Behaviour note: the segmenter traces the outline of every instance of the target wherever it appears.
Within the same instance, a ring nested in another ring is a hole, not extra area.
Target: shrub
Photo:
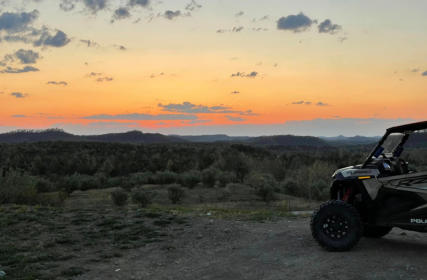
[[[275,200],[274,188],[270,186],[262,186],[257,189],[257,195],[261,197],[261,199],[265,202],[269,202]]]
[[[219,185],[219,187],[224,187],[229,183],[233,183],[237,181],[237,178],[235,174],[234,173],[225,171],[226,172],[219,172],[217,176],[217,180]]]
[[[153,180],[153,173],[151,172],[137,172],[139,173],[134,173],[129,176],[130,177],[129,180],[134,186],[139,186],[151,183]]]
[[[97,177],[75,173],[75,174],[63,178],[60,184],[60,188],[64,190],[68,193],[70,193],[76,190],[83,190],[96,189],[101,187],[101,185]]]
[[[111,193],[111,198],[114,204],[115,205],[120,207],[126,205],[126,204],[128,200],[128,196],[127,192],[122,189],[118,189],[120,190],[116,190]]]
[[[168,196],[170,200],[173,204],[175,204],[182,200],[182,197],[183,199],[185,193],[183,188],[178,184],[174,184],[168,187]]]
[[[37,190],[38,193],[42,193],[51,192],[55,190],[53,183],[46,179],[42,178],[38,178],[35,186]]]
[[[267,202],[271,201],[275,199],[274,192],[277,186],[277,182],[271,174],[254,174],[248,178],[247,182],[251,187],[255,188],[257,194],[261,197],[263,201]]]
[[[231,196],[231,192],[226,188],[221,188],[223,189],[218,189],[217,196],[217,200],[220,202],[224,202],[229,200]]]
[[[46,206],[58,207],[62,205],[64,201],[68,196],[68,194],[64,192],[43,192],[45,193],[40,193],[38,196],[38,201],[37,203],[41,205]]]
[[[132,191],[132,198],[133,202],[138,204],[143,208],[147,207],[152,201],[152,193],[142,189],[137,189]]]
[[[28,175],[20,173],[16,171],[10,171],[6,177],[0,177],[0,204],[5,203],[28,204],[36,204],[38,201],[38,195],[36,187],[36,180],[32,177]]]
[[[201,175],[199,171],[194,170],[190,170],[181,174],[180,180],[183,186],[187,187],[191,189],[195,187],[201,180]]]
[[[217,173],[219,171],[213,168],[209,168],[202,171],[202,180],[203,184],[207,187],[212,187],[215,185]]]
[[[177,182],[178,177],[176,173],[175,172],[167,171],[159,171],[161,172],[157,172],[154,177],[154,183],[163,185],[164,184],[171,184]]]
[[[295,181],[291,180],[286,180],[282,182],[281,183],[280,185],[282,190],[285,194],[296,196],[302,195],[300,193],[300,189],[298,185]]]

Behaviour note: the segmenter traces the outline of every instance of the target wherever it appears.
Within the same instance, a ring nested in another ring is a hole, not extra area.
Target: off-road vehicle
[[[389,233],[393,227],[420,232],[427,232],[427,172],[418,172],[410,168],[407,163],[400,157],[410,137],[412,143],[427,142],[427,121],[389,128],[369,155],[363,164],[347,167],[335,171],[332,177],[333,181],[330,191],[330,201],[324,203],[313,214],[311,221],[311,229],[314,239],[324,248],[331,251],[346,251],[356,245],[362,236],[379,238]]]

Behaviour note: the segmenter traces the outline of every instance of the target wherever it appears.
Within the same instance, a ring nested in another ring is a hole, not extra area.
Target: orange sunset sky
[[[259,135],[288,134],[326,136],[347,135],[380,135],[387,126],[426,119],[427,89],[427,1],[358,1],[318,0],[308,1],[266,0],[122,0],[0,0],[0,132],[22,129],[60,128],[76,134],[94,134],[133,130],[171,134],[200,134]]]

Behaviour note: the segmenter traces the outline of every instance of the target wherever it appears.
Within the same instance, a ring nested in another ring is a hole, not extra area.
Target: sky
[[[425,15],[427,0],[402,1],[294,0],[0,0],[0,132],[28,129],[60,128],[75,134],[96,134],[134,130],[186,135],[211,134],[246,135],[250,136],[286,134],[325,136],[381,135],[386,127],[427,119],[427,21]]]

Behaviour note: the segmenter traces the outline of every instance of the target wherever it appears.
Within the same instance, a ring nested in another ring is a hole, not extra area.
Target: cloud
[[[257,18],[253,18],[252,21],[253,22],[264,21],[269,19],[269,16],[267,15],[264,16],[258,19]]]
[[[234,17],[240,17],[244,15],[245,14],[244,11],[240,11],[234,15],[236,16]]]
[[[254,71],[251,72],[247,74],[244,72],[240,72],[234,73],[230,76],[233,77],[239,77],[254,78],[258,76],[259,74],[258,72]]]
[[[236,117],[227,115],[225,117],[229,120],[235,122],[241,122],[245,121],[245,119],[240,117]]]
[[[112,45],[117,49],[122,51],[126,51],[127,49],[125,46],[121,45],[114,44],[116,45]]]
[[[152,73],[150,76],[151,80],[152,79],[159,77],[165,76],[165,74],[166,73],[162,72],[158,74],[156,74]]]
[[[329,106],[329,104],[328,104],[320,101],[316,103],[316,106]]]
[[[338,41],[341,43],[342,43],[347,40],[348,40],[348,37],[342,36],[343,37],[338,37]]]
[[[30,72],[38,72],[39,70],[40,69],[30,66],[26,66],[23,68],[14,68],[9,66],[2,70],[0,70],[0,73],[5,73],[14,74]]]
[[[113,77],[104,75],[103,73],[96,72],[92,72],[88,74],[87,77],[94,78],[96,82],[108,82],[113,81]]]
[[[121,7],[117,9],[114,12],[113,18],[116,20],[119,20],[129,18],[131,15],[127,7]]]
[[[104,77],[100,77],[95,80],[98,82],[108,82],[113,81],[113,77],[110,77],[106,76]]]
[[[217,33],[221,33],[232,32],[236,33],[240,32],[245,28],[242,26],[237,26],[235,27],[231,28],[233,29],[219,29],[215,32]]]
[[[60,9],[62,9],[62,10],[67,12],[73,10],[74,10],[75,7],[75,3],[74,5],[75,0],[61,0],[60,4],[59,5]]]
[[[37,58],[38,60],[40,58],[39,53],[29,50],[19,49],[19,50],[15,52],[14,56],[23,64],[33,64],[37,62]]]
[[[325,33],[334,34],[341,30],[342,28],[341,26],[337,24],[333,24],[330,19],[326,19],[318,25],[318,29],[319,33]]]
[[[234,28],[230,31],[235,32],[239,32],[243,30],[245,28],[242,26],[238,26],[240,27],[232,27]]]
[[[311,27],[312,24],[317,22],[304,15],[302,12],[296,15],[290,15],[285,17],[281,17],[277,22],[277,28],[280,30],[286,30],[293,31],[294,33],[306,31],[307,29]]]
[[[100,76],[103,74],[101,73],[96,72],[92,72],[87,75],[87,76],[91,77]]]
[[[219,105],[221,106],[212,106],[198,105],[188,102],[184,102],[181,104],[177,104],[171,103],[166,105],[158,104],[158,105],[163,111],[179,113],[200,114],[237,114],[249,116],[257,115],[251,111],[253,110],[242,111],[232,110],[232,108],[230,107]]]
[[[57,30],[55,35],[52,36],[49,31],[44,31],[38,40],[34,42],[35,47],[36,46],[47,46],[58,47],[62,47],[66,45],[70,42],[70,40],[66,34],[63,31]]]
[[[149,6],[150,2],[149,0],[130,0],[129,4],[132,6],[138,6],[145,7]]]
[[[194,11],[199,9],[202,8],[202,5],[201,5],[194,0],[190,0],[192,1],[190,3],[186,5],[185,10],[190,11]]]
[[[292,102],[293,105],[309,105],[312,103],[309,101],[301,101],[303,100],[299,101]]]
[[[9,95],[16,97],[14,98],[20,98],[18,99],[23,98],[24,98],[28,96],[29,95],[24,93],[18,92],[13,92]]]
[[[67,82],[63,81],[48,81],[47,84],[50,85],[58,85],[67,86],[68,84]]]
[[[181,16],[182,14],[180,10],[173,11],[171,10],[167,10],[167,12],[166,10],[162,16],[167,19],[170,20],[172,20],[176,18]]]
[[[425,71],[420,75],[424,76],[427,76],[427,71]]]
[[[156,115],[146,114],[135,113],[131,114],[126,114],[110,115],[106,114],[94,115],[82,117],[82,119],[103,120],[138,120],[140,121],[149,120],[196,120],[199,118],[195,115],[183,114],[160,114]]]
[[[27,116],[22,114],[15,114],[17,115],[12,115],[12,118],[27,118]]]
[[[105,9],[107,6],[107,0],[83,0],[83,2],[86,7],[91,13],[95,14],[99,11]]]
[[[33,10],[32,12],[26,13],[28,12],[14,13],[6,12],[1,14],[0,17],[0,31],[4,30],[10,34],[28,30],[29,27],[31,23],[32,23],[38,18],[39,14],[38,10]]]
[[[92,40],[86,40],[83,39],[79,41],[84,44],[88,47],[99,47],[100,45],[96,42]]]
[[[301,101],[297,101],[290,103],[293,105],[313,105],[311,104],[318,106],[329,106],[329,104],[325,103],[321,101],[320,101],[316,103],[310,102],[312,101],[307,101],[299,100]]]
[[[270,29],[266,28],[260,27],[255,27],[251,29],[253,30],[251,31],[259,32],[263,31],[267,31]]]

